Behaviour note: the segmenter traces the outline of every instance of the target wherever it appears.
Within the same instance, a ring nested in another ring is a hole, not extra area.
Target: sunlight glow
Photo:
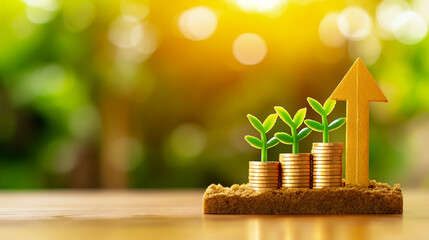
[[[378,59],[381,53],[382,48],[380,42],[375,36],[371,35],[366,38],[362,40],[356,41],[350,41],[349,44],[349,55],[351,60],[355,60],[357,57],[361,57],[365,63],[365,64],[370,65],[374,64]]]
[[[272,12],[286,3],[286,0],[236,0],[236,3],[238,7],[244,11],[249,12],[260,12],[258,13]]]
[[[410,44],[408,45],[414,44],[419,42],[425,38],[427,33],[427,25],[424,19],[420,15],[415,12],[411,11],[404,11],[398,15],[395,19],[392,24],[393,32],[397,40],[405,44]]]
[[[263,38],[256,34],[252,33],[246,33],[241,35],[236,38],[233,44],[233,54],[236,59],[241,63],[247,65],[254,65],[260,63],[265,57],[267,53],[267,47],[265,42]]]
[[[195,7],[188,10],[182,13],[179,19],[178,25],[181,32],[185,37],[191,40],[197,41],[204,40],[210,37],[215,31],[217,27],[217,23],[218,19],[214,11],[207,7],[199,6],[201,7]]]
[[[328,13],[322,20],[319,26],[319,36],[321,40],[326,46],[333,47],[340,47],[344,45],[346,40],[339,30],[337,22],[338,22],[338,18],[339,14],[334,12],[332,13]]]
[[[364,9],[356,6],[352,6],[347,8],[342,11],[338,18],[338,25],[341,32],[344,36],[352,40],[360,40],[366,38],[370,33],[372,29],[372,20],[368,13]]]

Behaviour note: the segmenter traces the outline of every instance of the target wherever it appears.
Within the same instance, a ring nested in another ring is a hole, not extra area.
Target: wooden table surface
[[[404,191],[404,215],[340,215],[284,216],[203,215],[201,209],[203,190],[167,191],[89,191],[13,192],[0,192],[0,239],[10,240],[15,239],[120,239],[148,239],[152,240],[163,239],[315,239],[424,239],[429,239],[429,192],[415,191]]]

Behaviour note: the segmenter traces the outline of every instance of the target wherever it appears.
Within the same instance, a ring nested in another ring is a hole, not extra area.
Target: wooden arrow
[[[386,98],[362,60],[358,58],[337,87],[332,94],[330,98],[336,100],[343,100],[347,101],[346,141],[346,183],[351,184],[368,187],[369,183],[369,101],[387,102]]]

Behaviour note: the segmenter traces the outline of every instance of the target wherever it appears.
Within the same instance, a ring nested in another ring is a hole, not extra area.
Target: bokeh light
[[[364,9],[360,7],[354,6],[350,6],[352,7],[348,7],[342,11],[338,18],[338,25],[340,30],[343,35],[352,40],[359,40],[363,39],[369,35],[372,29],[372,20],[368,13]]]
[[[233,44],[233,54],[236,59],[241,63],[247,65],[254,65],[260,63],[265,57],[267,53],[267,46],[263,38],[256,34],[252,33],[244,33],[236,38]]]
[[[392,24],[392,29],[395,36],[397,40],[405,44],[414,44],[419,42],[425,38],[427,33],[427,25],[424,19],[418,14],[412,11],[403,11],[396,17]]]
[[[236,3],[238,7],[244,11],[249,12],[256,12],[261,13],[272,12],[282,7],[286,2],[286,0],[236,0]]]
[[[210,37],[215,31],[217,27],[217,17],[213,10],[208,7],[201,6],[195,7],[183,12],[179,18],[178,24],[181,32],[185,37],[191,40],[197,41],[204,40]]]
[[[331,12],[333,13],[328,13],[322,20],[319,26],[319,35],[322,42],[326,45],[330,47],[340,47],[344,45],[346,41],[346,40],[340,31],[338,27],[338,18],[339,14],[335,12]]]
[[[360,56],[367,66],[374,64],[378,59],[381,53],[382,48],[380,42],[375,36],[371,35],[366,38],[358,41],[350,41],[349,44],[349,54],[350,58],[352,61],[358,58]]]
[[[402,12],[409,9],[408,3],[406,1],[402,0],[384,0],[377,6],[376,11],[376,16],[377,20],[381,27],[382,27],[387,30],[392,31],[393,29],[393,23],[396,17]]]
[[[124,18],[129,21],[137,22],[142,20],[148,15],[149,11],[149,2],[146,0],[122,0],[120,7],[121,13]]]
[[[412,0],[411,3],[412,9],[425,19],[426,23],[429,24],[429,0]]]

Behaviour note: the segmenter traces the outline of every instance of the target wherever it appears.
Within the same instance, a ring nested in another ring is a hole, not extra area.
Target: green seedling
[[[275,109],[277,113],[280,117],[286,124],[290,126],[291,130],[291,136],[287,133],[281,132],[275,134],[275,137],[281,142],[285,144],[292,144],[293,153],[299,153],[299,146],[298,142],[306,137],[311,133],[311,129],[307,127],[302,129],[298,134],[297,129],[301,126],[304,121],[307,109],[305,108],[300,109],[295,115],[293,119],[291,117],[289,113],[282,107],[277,106]]]
[[[247,115],[247,116],[250,122],[254,128],[260,132],[261,138],[260,140],[256,137],[248,135],[245,136],[245,140],[252,146],[258,149],[261,149],[261,161],[263,162],[267,162],[267,149],[271,148],[275,146],[280,142],[274,137],[267,141],[266,133],[270,131],[274,125],[277,119],[278,115],[276,114],[272,114],[267,117],[263,123],[257,118],[254,116],[250,114]]]
[[[305,124],[314,131],[323,132],[323,142],[328,144],[329,140],[329,132],[337,129],[342,126],[345,122],[346,118],[342,117],[335,120],[329,124],[328,123],[327,116],[331,113],[334,108],[336,104],[336,101],[331,99],[327,99],[324,104],[323,106],[316,100],[312,98],[308,97],[307,100],[310,105],[317,113],[321,115],[322,119],[322,123],[320,123],[316,121],[308,119],[309,120],[305,120]]]

